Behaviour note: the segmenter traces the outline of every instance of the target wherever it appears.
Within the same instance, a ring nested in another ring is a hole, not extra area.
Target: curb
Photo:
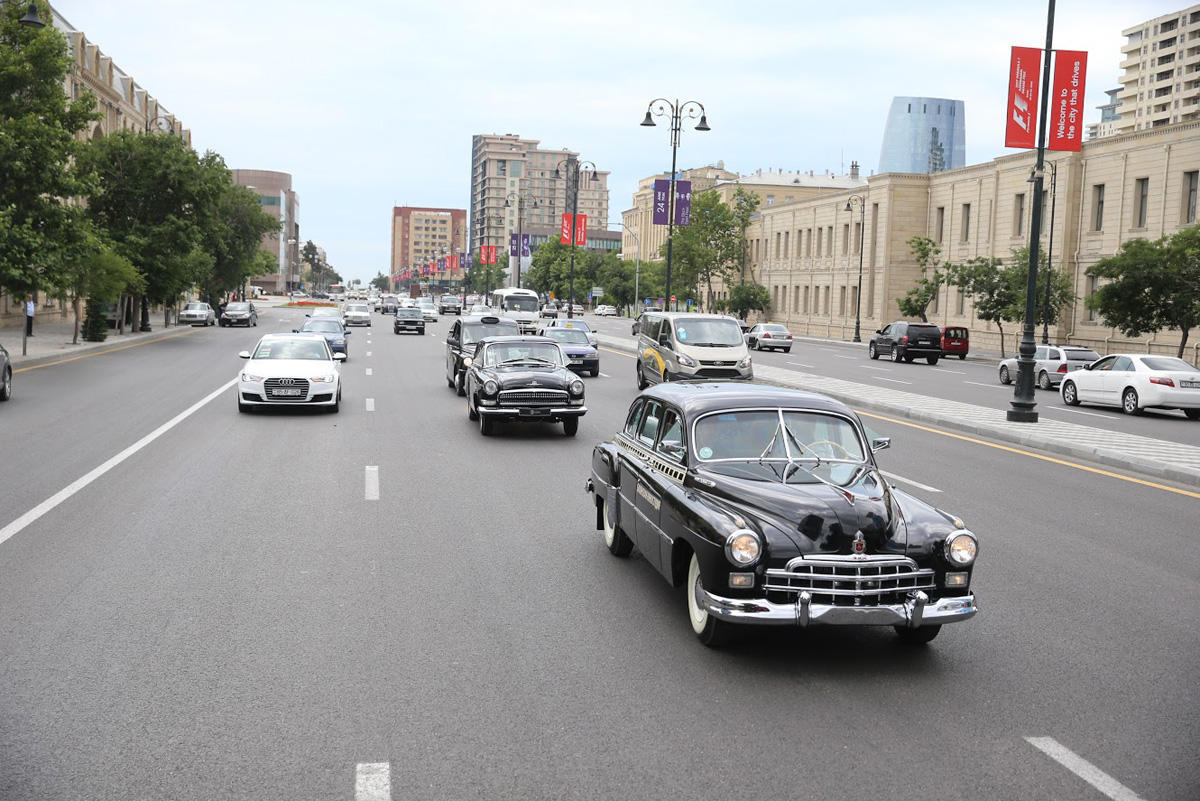
[[[182,327],[174,326],[169,332],[141,335],[130,338],[126,335],[115,335],[120,338],[109,338],[102,342],[92,343],[83,343],[73,346],[71,350],[66,350],[56,353],[30,357],[24,357],[10,351],[14,373],[24,369],[42,366],[76,358],[109,348],[115,351],[133,345],[148,344],[192,332],[193,326]]]
[[[1200,487],[1200,470],[1109,448],[1080,445],[1057,438],[1046,437],[1034,432],[1019,434],[986,422],[961,420],[902,405],[855,397],[852,393],[822,389],[815,391],[836,399],[852,407],[888,414],[895,417],[918,422],[936,423],[957,433],[984,436],[1007,443],[1040,450],[1055,454],[1089,459],[1106,466],[1132,470],[1148,476],[1177,482],[1193,487]],[[607,335],[603,344],[628,353],[636,353],[636,347]],[[784,387],[804,389],[798,383],[774,380],[756,375],[754,381]]]

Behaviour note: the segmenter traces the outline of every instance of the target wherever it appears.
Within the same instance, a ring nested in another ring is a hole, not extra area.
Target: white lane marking
[[[391,801],[390,774],[390,763],[359,763],[356,767],[355,794],[355,801]]]
[[[904,477],[890,472],[880,470],[881,474],[894,480],[909,484],[930,492],[941,493],[941,490]]]
[[[1079,414],[1107,419],[1111,419],[1113,415],[1108,415],[1104,414],[1080,410],[1072,408],[1062,407],[1054,407],[1053,411],[1064,411]]]
[[[365,411],[370,412],[375,412],[375,398],[365,398]]]
[[[796,362],[792,361],[788,361],[787,364],[792,365],[813,369],[813,365],[809,364]]]
[[[368,376],[372,376],[373,374],[373,369],[369,367],[365,369],[365,375]]]
[[[1144,801],[1137,794],[1092,764],[1049,737],[1024,737],[1026,741],[1087,782],[1113,801]]]
[[[86,487],[94,481],[148,445],[237,383],[236,377],[220,387],[187,409],[168,421],[72,483],[25,513],[0,530],[0,543],[2,543]]]
[[[909,385],[910,385],[914,382],[894,379],[878,376],[872,376],[877,380],[887,381],[895,383],[899,383]]]
[[[365,357],[371,357],[372,355],[372,351],[367,351],[365,355],[367,356]]]
[[[873,370],[891,372],[892,368],[883,367],[868,365],[864,365],[864,368]]]
[[[960,371],[943,368],[934,367],[933,370],[936,371],[949,373],[962,375],[967,373],[964,371]]]
[[[978,386],[992,388],[999,386],[1005,386],[1000,384],[986,384],[978,382],[969,381],[965,381],[962,383]]]
[[[611,376],[602,372],[599,375],[602,377],[607,378],[611,378]]]
[[[837,355],[834,357],[838,358],[852,360],[856,360],[861,357],[855,356]]]
[[[378,466],[365,466],[365,500],[379,500],[380,495],[379,474],[379,470]]]

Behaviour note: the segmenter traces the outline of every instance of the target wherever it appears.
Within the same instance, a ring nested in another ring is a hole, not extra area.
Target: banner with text
[[[1036,143],[1038,84],[1040,73],[1040,60],[1042,52],[1039,48],[1013,47],[1011,53],[1010,72],[1008,93],[1005,146],[1015,148],[1035,148]]]
[[[1086,51],[1056,50],[1052,88],[1050,97],[1048,149],[1059,151],[1081,151],[1083,124],[1083,104],[1085,88],[1087,56]]]
[[[527,258],[531,257],[531,234],[521,234],[521,258]]]
[[[670,189],[670,181],[667,179],[656,179],[654,183],[653,212],[652,223],[656,225],[667,225],[669,217],[668,204],[668,200]]]
[[[676,180],[675,203],[675,224],[679,226],[690,226],[691,187],[691,182],[684,180]]]
[[[510,243],[509,256],[515,258],[518,254],[518,235],[515,233],[510,233]]]
[[[581,247],[586,246],[587,214],[577,214],[575,218],[575,239],[574,244]]]
[[[562,218],[560,242],[564,245],[571,245],[573,222],[571,213],[563,213]]]

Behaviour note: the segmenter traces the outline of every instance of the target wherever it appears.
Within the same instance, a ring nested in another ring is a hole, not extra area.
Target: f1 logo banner
[[[561,244],[566,245],[570,245],[572,241],[572,236],[573,222],[571,213],[565,213],[562,215],[561,234]]]
[[[497,256],[498,246],[494,245],[490,245],[488,248],[488,264],[497,264]]]
[[[1087,55],[1086,51],[1056,50],[1052,89],[1050,98],[1049,139],[1047,146],[1050,150],[1080,152],[1082,143],[1082,104],[1084,99]]]
[[[652,224],[659,225],[667,225],[669,217],[668,206],[668,201],[670,182],[668,179],[656,179],[653,186],[654,198],[653,203]]]
[[[1005,146],[1015,148],[1035,148],[1036,143],[1038,84],[1040,76],[1040,60],[1042,53],[1041,49],[1013,46],[1011,56],[1007,111]]]
[[[587,214],[577,214],[575,220],[575,245],[580,246],[586,246]]]

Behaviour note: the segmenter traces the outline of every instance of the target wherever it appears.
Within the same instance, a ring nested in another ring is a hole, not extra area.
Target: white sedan
[[[309,334],[272,334],[261,337],[253,352],[243,351],[237,355],[247,361],[238,377],[238,411],[247,412],[258,406],[279,405],[323,406],[336,413],[340,406],[341,390],[338,362],[345,360],[345,354],[332,352],[324,336]]]
[[[599,316],[615,316],[617,312],[616,308],[611,305],[598,305],[595,310],[595,314]]]
[[[1061,398],[1068,406],[1083,403],[1118,406],[1127,414],[1139,414],[1144,408],[1181,409],[1189,420],[1200,420],[1200,369],[1179,358],[1141,354],[1111,354],[1081,369],[1069,372],[1060,385]]]
[[[343,313],[343,322],[345,326],[356,325],[364,325],[370,327],[372,324],[370,305],[363,303],[350,303],[345,306]]]

